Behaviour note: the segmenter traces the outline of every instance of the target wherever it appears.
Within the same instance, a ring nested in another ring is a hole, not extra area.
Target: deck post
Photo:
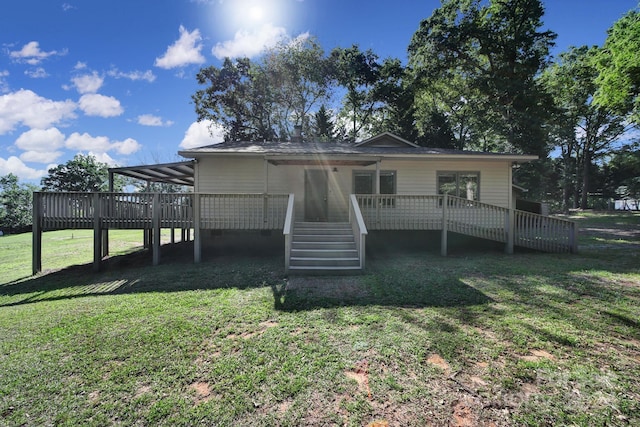
[[[514,242],[515,220],[515,210],[510,208],[509,207],[505,220],[506,221],[505,226],[505,231],[507,235],[505,247],[505,252],[508,254],[514,254]]]
[[[448,202],[447,193],[444,193],[442,201],[442,210],[443,214],[442,219],[442,223],[441,246],[441,256],[447,257],[448,250],[447,245],[448,247],[448,218],[447,220],[448,214]]]
[[[41,194],[38,192],[33,192],[33,209],[32,213],[33,217],[32,226],[32,274],[35,275],[42,271],[42,256],[41,258],[42,250],[42,209]]]
[[[197,192],[194,196],[194,253],[194,263],[200,263],[202,254],[201,249],[201,234],[200,225],[201,217],[200,200],[200,196]]]
[[[572,222],[570,226],[569,235],[569,239],[570,253],[574,254],[578,253],[578,232],[577,223],[573,222]]]
[[[97,192],[93,194],[93,212],[94,216],[93,220],[94,242],[94,253],[93,268],[94,272],[99,272],[101,268],[102,252],[102,238],[101,221],[101,217],[100,194]]]
[[[153,196],[152,209],[152,224],[151,237],[153,245],[152,255],[153,259],[153,265],[155,266],[159,265],[160,261],[160,246],[161,242],[160,223],[160,194],[155,192]]]

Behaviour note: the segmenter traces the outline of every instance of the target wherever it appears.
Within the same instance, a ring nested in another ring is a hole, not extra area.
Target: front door
[[[314,170],[305,170],[305,221],[327,221],[328,217],[328,184],[327,179],[328,175],[326,170]]]

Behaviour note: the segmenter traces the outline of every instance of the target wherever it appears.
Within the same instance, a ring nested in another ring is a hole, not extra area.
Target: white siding
[[[437,195],[437,172],[450,171],[467,171],[480,173],[480,201],[504,207],[509,207],[511,185],[509,181],[511,165],[509,161],[492,160],[488,161],[469,160],[449,161],[423,160],[383,160],[380,165],[380,169],[397,171],[397,194]],[[230,157],[206,158],[198,159],[198,191],[206,193],[261,193],[265,191],[265,167],[264,159],[260,157],[253,158],[229,156]],[[323,169],[318,166],[304,165],[278,165],[268,164],[268,193],[283,194],[294,193],[296,198],[296,217],[300,219],[304,218],[304,182],[306,169]],[[345,220],[348,216],[348,198],[352,191],[352,182],[353,170],[375,170],[376,166],[339,166],[327,168],[328,182],[328,198],[329,220]]]

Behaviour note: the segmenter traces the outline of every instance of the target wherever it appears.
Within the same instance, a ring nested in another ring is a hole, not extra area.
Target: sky
[[[300,37],[316,37],[325,50],[358,44],[362,50],[371,48],[380,58],[393,57],[406,61],[406,49],[421,20],[428,18],[440,4],[439,0],[352,1],[347,0],[5,0],[0,12],[0,177],[12,172],[25,182],[38,183],[50,168],[67,161],[78,153],[95,155],[98,160],[113,166],[127,166],[184,160],[176,153],[181,149],[211,144],[222,140],[221,132],[215,128],[211,136],[206,123],[198,123],[191,96],[200,88],[195,77],[200,68],[211,65],[220,66],[224,57],[246,56],[256,58],[268,47]],[[603,45],[608,28],[626,12],[638,6],[638,0],[545,0],[544,28],[558,33],[552,54],[557,55],[572,45]]]

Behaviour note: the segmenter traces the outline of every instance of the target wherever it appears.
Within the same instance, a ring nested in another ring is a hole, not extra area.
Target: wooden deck
[[[108,252],[107,229],[148,229],[155,263],[159,263],[160,249],[160,228],[194,230],[194,262],[201,261],[201,230],[279,230],[283,232],[285,243],[285,270],[290,266],[292,225],[295,221],[294,195],[280,194],[127,193],[34,193],[33,226],[33,274],[41,271],[42,231],[61,229],[94,229],[94,268],[98,271],[102,259]],[[350,195],[349,200],[349,219],[356,243],[361,269],[365,264],[365,239],[368,232],[378,230],[441,230],[442,256],[447,254],[447,232],[453,232],[505,243],[505,250],[510,254],[515,246],[550,252],[577,252],[577,224],[566,220],[529,213],[445,195]]]

